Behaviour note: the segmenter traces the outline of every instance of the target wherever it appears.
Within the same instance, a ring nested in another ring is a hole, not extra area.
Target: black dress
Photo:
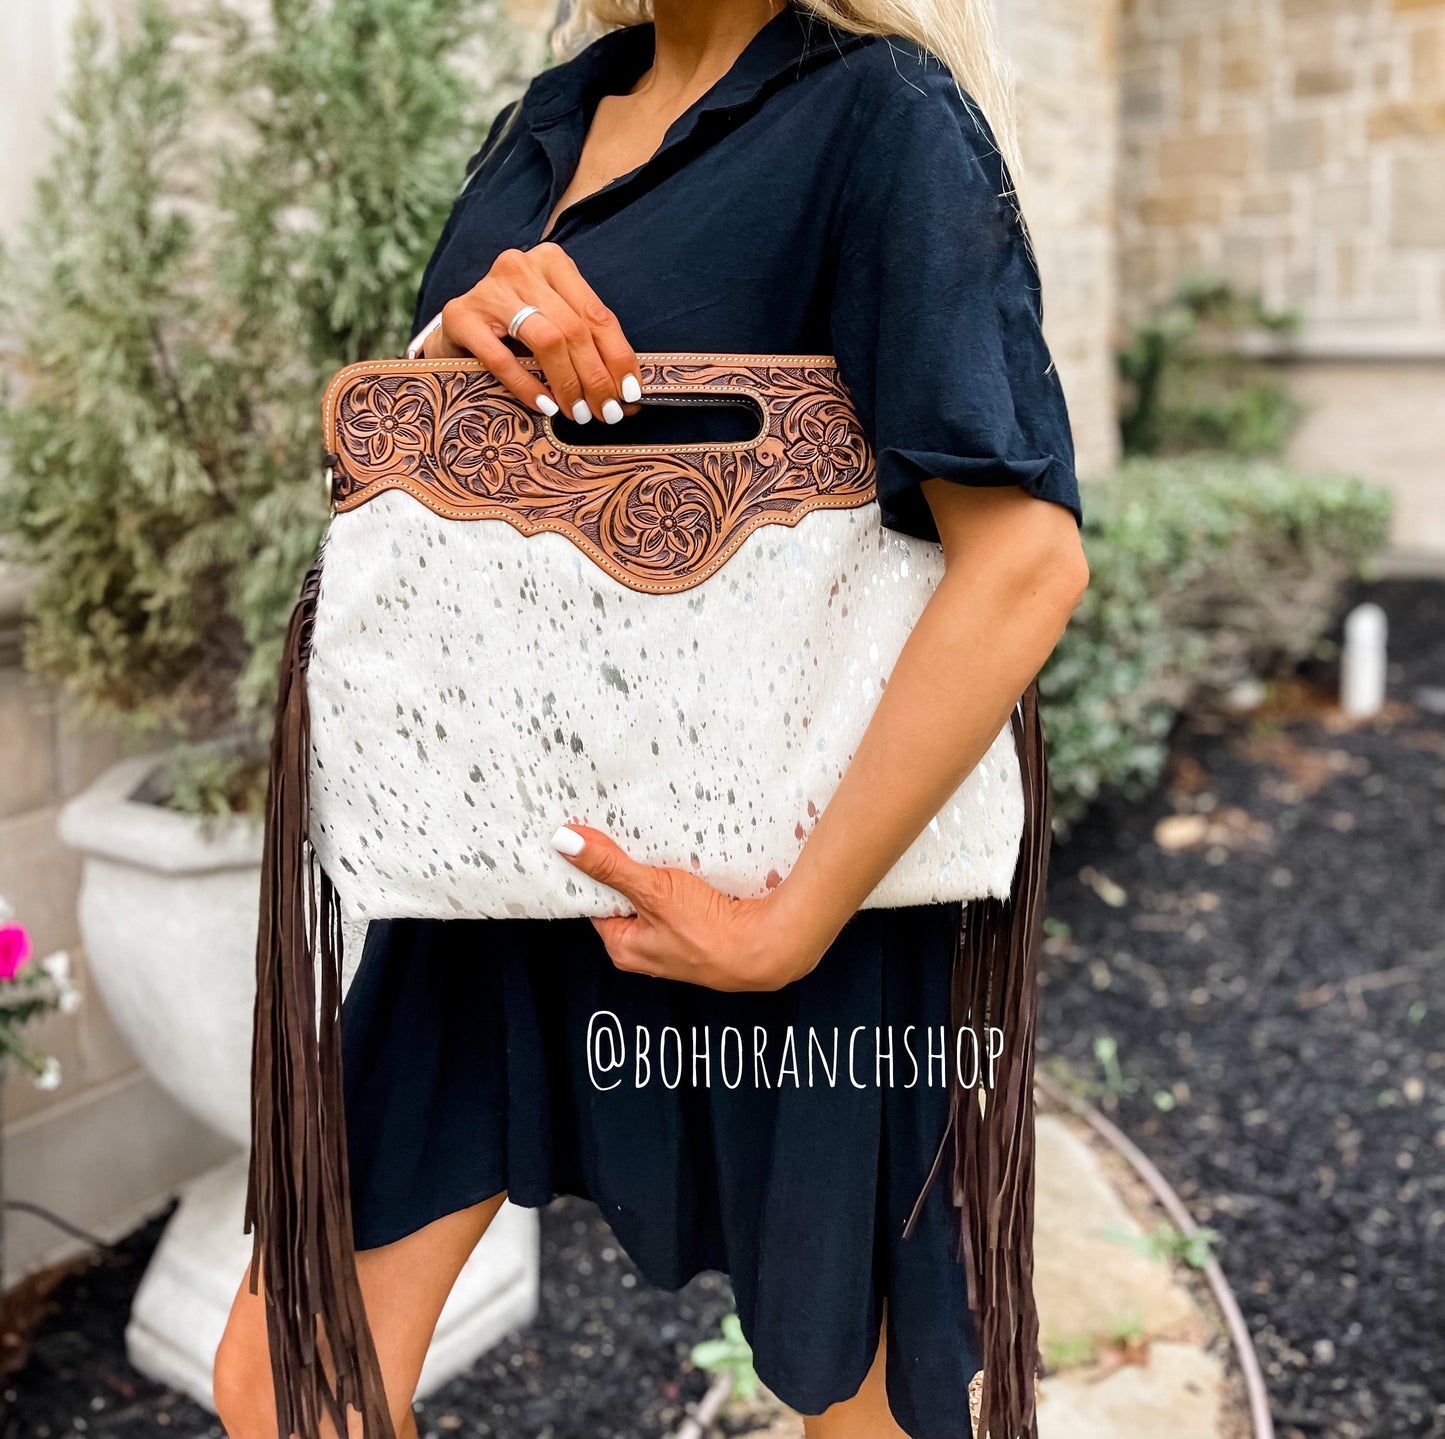
[[[968,1432],[966,1385],[980,1366],[946,1186],[934,1185],[912,1236],[901,1235],[945,1129],[949,1092],[921,1037],[947,1025],[957,903],[856,912],[813,973],[775,993],[733,995],[616,971],[587,919],[374,922],[343,1015],[345,1093],[356,1245],[375,1248],[505,1189],[515,1203],[539,1207],[559,1193],[592,1198],[649,1282],[675,1288],[704,1268],[728,1272],[760,1377],[789,1405],[812,1414],[853,1395],[870,1367],[886,1299],[889,1405],[913,1439],[951,1439]],[[883,523],[935,542],[938,534],[916,483],[930,475],[980,485],[1017,485],[1079,513],[1066,411],[1041,333],[1037,279],[989,136],[936,60],[905,42],[844,35],[787,8],[762,29],[726,76],[672,126],[656,156],[565,211],[553,231],[638,350],[834,354],[876,452]],[[652,61],[650,25],[614,32],[532,82],[516,114],[500,116],[446,225],[420,287],[416,328],[483,276],[502,249],[533,246],[573,173],[599,96],[628,90]],[[595,1062],[597,1013],[616,1015],[627,1063],[604,1074]],[[639,1026],[653,1047],[640,1070],[634,1057]],[[735,1030],[747,1054],[741,1065],[723,1037]]]

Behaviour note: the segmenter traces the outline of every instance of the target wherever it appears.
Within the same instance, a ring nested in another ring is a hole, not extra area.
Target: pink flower
[[[30,938],[25,928],[17,924],[0,925],[0,982],[12,981],[32,955]]]

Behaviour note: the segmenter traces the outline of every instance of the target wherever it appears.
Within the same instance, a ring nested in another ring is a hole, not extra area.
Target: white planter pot
[[[261,842],[259,825],[239,818],[205,822],[132,798],[161,761],[145,758],[121,762],[65,807],[60,820],[61,838],[84,855],[79,919],[90,975],[114,1022],[148,1072],[178,1103],[239,1146],[248,1143],[250,1049]],[[245,1162],[232,1160],[189,1186],[138,1291],[127,1335],[129,1355],[138,1368],[210,1405],[211,1358],[250,1254],[242,1232]],[[531,1319],[537,1304],[538,1243],[536,1213],[506,1206],[465,1268],[442,1317],[423,1376],[422,1394],[461,1371],[508,1330]],[[362,930],[347,930],[349,972],[359,958]]]
[[[250,1032],[259,892],[260,826],[239,817],[207,823],[131,798],[161,763],[154,757],[117,763],[61,811],[60,838],[85,856],[78,914],[91,975],[109,1014],[145,1068],[178,1103],[239,1146],[248,1143]]]

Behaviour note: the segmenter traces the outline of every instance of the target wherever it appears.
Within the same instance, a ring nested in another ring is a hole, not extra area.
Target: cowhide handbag
[[[390,360],[349,365],[332,379],[322,408],[333,519],[290,626],[273,749],[258,960],[251,1212],[270,1310],[280,1432],[309,1435],[322,1412],[360,1409],[372,1434],[390,1431],[351,1260],[337,1046],[341,918],[594,917],[627,908],[624,898],[570,866],[547,841],[570,818],[604,829],[641,862],[689,868],[730,895],[759,897],[786,875],[845,772],[903,645],[944,571],[941,546],[884,528],[875,499],[873,455],[830,357],[671,354],[639,356],[646,402],[749,406],[757,432],[743,439],[648,448],[621,444],[602,426],[571,443],[472,360]],[[960,1236],[973,1290],[1028,1228],[1034,947],[1047,839],[1047,785],[1032,689],[981,761],[864,901],[864,908],[965,900],[955,979],[955,1022],[1003,1029],[1002,1104],[954,1103],[954,1197],[968,1217]],[[1010,1385],[1037,1357],[1026,1283],[984,1284],[981,1339],[997,1385]],[[318,1331],[342,1364],[330,1375],[315,1353]],[[1032,1373],[1018,1401],[1032,1408]]]

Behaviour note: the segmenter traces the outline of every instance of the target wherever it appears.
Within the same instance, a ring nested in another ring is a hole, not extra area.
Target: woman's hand
[[[441,327],[429,337],[422,353],[427,358],[476,357],[521,401],[550,416],[563,410],[581,424],[598,415],[613,424],[635,410],[641,395],[638,360],[615,317],[588,285],[569,256],[557,245],[546,241],[527,251],[513,249],[502,252],[486,275],[468,292],[443,307]],[[516,337],[530,348],[543,367],[547,388],[522,366],[504,341],[515,315],[530,305],[537,309],[519,325]]]
[[[808,933],[784,908],[781,888],[758,900],[729,897],[687,870],[647,865],[633,860],[601,830],[570,823],[553,836],[553,845],[577,868],[626,897],[636,909],[636,915],[592,919],[618,969],[688,982],[721,991],[775,990],[809,972],[819,961],[831,937]]]

